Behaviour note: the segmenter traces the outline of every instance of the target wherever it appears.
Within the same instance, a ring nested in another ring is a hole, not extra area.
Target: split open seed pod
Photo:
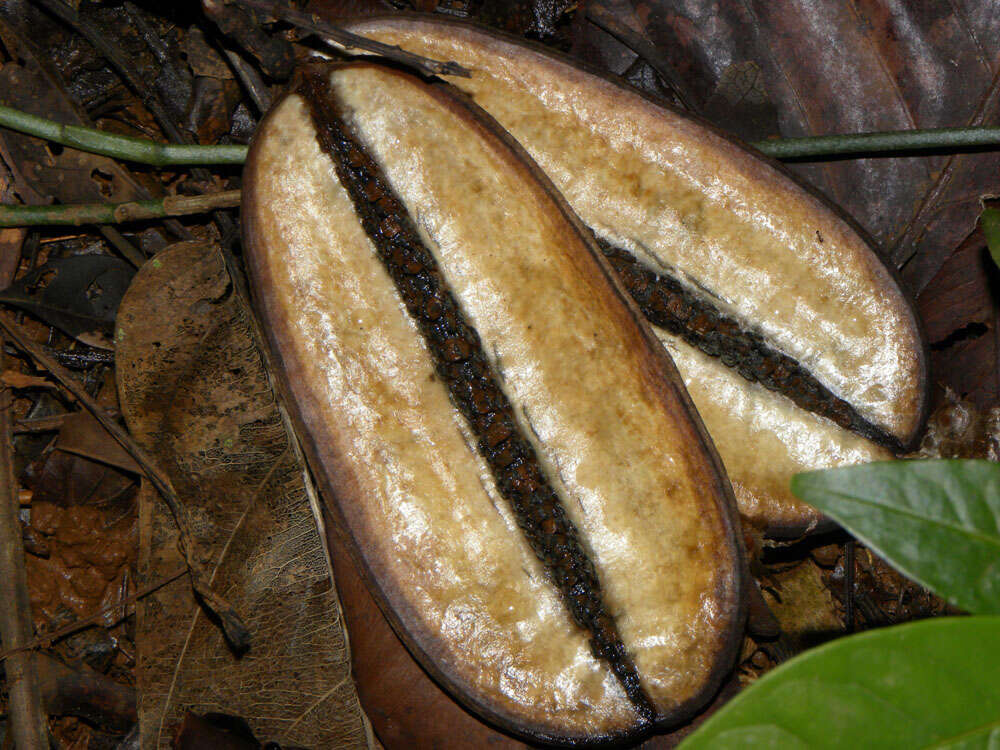
[[[557,53],[462,23],[396,16],[354,22],[349,30],[436,60],[454,60],[472,71],[471,78],[447,78],[487,111],[524,146],[596,237],[627,288],[671,355],[724,461],[745,520],[775,536],[796,535],[815,527],[822,516],[790,494],[789,479],[796,472],[890,458],[916,440],[927,410],[926,349],[915,313],[892,273],[851,223],[764,159],[709,126],[657,104],[620,82],[589,72]]]
[[[476,115],[451,89],[368,63],[308,70],[294,89],[274,106],[255,134],[244,175],[243,234],[255,299],[309,458],[376,597],[399,635],[428,672],[469,708],[502,728],[536,740],[581,743],[626,737],[685,720],[709,699],[732,666],[744,626],[747,580],[734,501],[722,467],[669,359],[633,306],[627,304],[594,242],[526,154],[488,117]]]

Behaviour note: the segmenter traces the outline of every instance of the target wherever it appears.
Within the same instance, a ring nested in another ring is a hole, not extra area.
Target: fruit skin
[[[579,215],[605,240],[622,242],[657,268],[680,268],[681,274],[749,324],[779,338],[780,348],[814,368],[823,383],[893,433],[905,448],[916,443],[928,411],[927,349],[921,325],[893,270],[886,267],[856,225],[778,166],[706,123],[654,102],[630,86],[540,46],[458,21],[403,14],[351,22],[348,30],[434,58],[455,60],[473,71],[472,79],[448,77],[525,146]],[[787,483],[794,472],[890,458],[892,453],[803,410],[789,411],[779,395],[735,381],[678,338],[656,331],[670,350],[727,465],[745,521],[776,537],[795,536],[826,525],[821,515],[792,496]],[[681,190],[662,211],[664,179],[678,184],[678,177],[694,175],[712,190]],[[754,241],[734,255],[719,238],[728,233],[738,240],[790,236],[791,246]],[[731,282],[739,276],[752,279],[756,299]],[[718,218],[728,210],[743,217],[727,229]],[[812,331],[795,329],[801,320],[812,321]],[[714,390],[698,387],[698,380],[713,381]],[[765,222],[781,224],[769,236]],[[745,218],[752,213],[761,217],[757,225]],[[494,79],[504,85],[490,93]],[[604,138],[604,151],[593,142]]]
[[[281,211],[304,211],[303,219],[314,215],[311,196],[317,191],[291,175],[274,175],[282,148],[295,146],[295,128],[274,125],[288,102],[289,97],[276,104],[257,132],[246,168],[243,213],[245,247],[256,301],[279,372],[279,382],[303,441],[305,451],[346,539],[383,611],[406,645],[430,674],[468,707],[504,730],[538,741],[583,744],[636,737],[652,727],[633,721],[575,730],[533,717],[513,715],[507,706],[491,703],[471,688],[462,664],[453,661],[455,643],[442,643],[441,633],[431,633],[405,598],[419,578],[393,577],[393,558],[400,543],[358,510],[365,505],[365,466],[360,464],[349,423],[331,423],[321,389],[309,389],[318,382],[316,364],[296,348],[296,338],[307,326],[302,315],[312,307],[312,281],[304,281],[296,297],[283,296],[285,266],[294,264],[301,248],[274,245],[279,240],[306,231]],[[712,602],[713,617],[698,626],[693,647],[703,650],[706,667],[683,700],[662,702],[658,726],[681,722],[709,700],[734,662],[745,620],[748,577],[733,500],[721,466],[670,362],[632,306],[624,304],[606,263],[548,183],[486,115],[476,115],[445,89],[430,88],[403,74],[382,72],[387,81],[402,81],[459,120],[489,147],[503,178],[520,179],[522,190],[557,234],[552,246],[570,250],[552,260],[594,290],[591,303],[629,343],[621,349],[636,365],[625,372],[650,393],[663,412],[650,415],[654,423],[674,426],[666,447],[684,445],[673,459],[687,469],[677,479],[676,497],[660,492],[648,511],[665,518],[664,494],[674,499],[673,522],[680,528],[691,528],[692,518],[702,517],[708,533],[687,551],[678,546],[663,547],[632,572],[638,583],[653,581],[663,591],[707,575],[715,587],[698,595]],[[663,580],[647,577],[648,569],[681,555],[704,560],[705,567]],[[503,537],[511,555],[524,555],[524,542],[519,534]],[[439,548],[423,549],[425,570],[433,568]],[[649,444],[620,446],[634,452],[641,467]],[[335,221],[327,243],[350,228]],[[463,533],[463,527],[448,526],[441,532],[444,543],[449,535]],[[286,191],[285,203],[275,203],[274,190]],[[358,301],[351,298],[337,298],[342,309]],[[657,523],[665,538],[678,531]],[[449,459],[457,462],[466,454],[460,450]],[[698,494],[687,494],[686,486],[699,487]],[[621,470],[614,465],[604,467],[613,474]],[[513,236],[513,253],[522,248]],[[545,646],[553,654],[560,643]],[[552,252],[551,246],[542,244],[541,251]],[[401,97],[391,100],[403,107]]]

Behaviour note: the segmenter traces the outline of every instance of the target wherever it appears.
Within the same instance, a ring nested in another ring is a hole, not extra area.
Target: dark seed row
[[[345,123],[336,100],[323,78],[311,77],[304,82],[302,92],[309,103],[321,147],[332,158],[340,180],[348,192],[363,225],[403,299],[410,315],[417,323],[434,357],[437,373],[447,385],[453,402],[469,423],[477,439],[478,450],[489,465],[501,494],[510,504],[521,529],[560,592],[576,624],[590,632],[593,655],[607,662],[643,718],[651,722],[657,714],[639,679],[637,668],[626,650],[615,623],[603,603],[599,578],[558,498],[543,471],[533,447],[520,433],[511,404],[498,385],[498,379],[484,353],[478,333],[467,323],[430,252],[426,249],[403,203],[392,190],[379,167],[356,140]]]
[[[645,266],[629,252],[598,238],[599,245],[631,296],[651,323],[683,338],[687,343],[716,358],[750,382],[756,382],[791,399],[797,406],[829,419],[838,425],[896,452],[901,452],[902,446],[896,437],[865,419],[847,402],[834,395],[807,370],[792,358],[772,348],[759,333],[742,328],[739,323],[722,313],[709,302],[685,289],[677,280],[666,274],[659,274]]]

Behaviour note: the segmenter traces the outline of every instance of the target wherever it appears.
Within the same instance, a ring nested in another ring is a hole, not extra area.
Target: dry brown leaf
[[[13,370],[4,370],[0,376],[0,382],[7,386],[17,389],[34,388],[53,389],[57,389],[58,385],[44,377],[30,375]]]
[[[187,711],[224,713],[243,717],[261,740],[314,748],[367,747],[368,735],[351,677],[348,649],[325,549],[318,531],[304,473],[269,384],[262,358],[253,341],[250,313],[232,290],[221,256],[212,247],[183,242],[162,252],[142,268],[118,310],[117,359],[121,406],[131,432],[169,476],[191,513],[196,540],[211,558],[205,561],[215,587],[233,603],[251,630],[252,647],[238,659],[226,647],[221,633],[196,604],[186,580],[178,580],[147,598],[139,605],[137,636],[142,746],[149,749],[169,747],[174,730]],[[139,587],[163,577],[182,563],[172,518],[150,488],[144,488],[140,502]]]
[[[135,460],[89,412],[80,411],[65,415],[62,420],[55,448],[114,466],[135,474],[141,474],[142,470]]]

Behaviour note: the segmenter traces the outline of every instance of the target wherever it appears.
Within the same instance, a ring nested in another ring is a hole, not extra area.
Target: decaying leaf
[[[61,424],[55,447],[60,450],[114,466],[136,474],[141,474],[142,470],[135,460],[88,411],[80,411],[66,415]]]
[[[152,197],[148,191],[133,179],[128,170],[113,159],[63,147],[17,133],[5,131],[0,142],[0,153],[13,173],[15,190],[26,203],[48,203],[53,199],[65,203],[102,201],[121,202]],[[16,51],[20,65],[10,61],[0,69],[0,104],[73,125],[90,125],[64,89],[57,73],[43,58],[30,40],[30,31],[0,20],[0,38],[9,49]]]
[[[141,270],[121,305],[118,321],[118,380],[123,412],[132,434],[156,458],[190,508],[197,542],[212,555],[206,562],[218,590],[223,591],[245,619],[252,635],[252,648],[238,659],[226,647],[221,633],[196,604],[186,581],[180,580],[157,591],[139,605],[137,639],[143,748],[166,748],[186,711],[224,713],[243,717],[260,739],[307,747],[366,747],[368,736],[351,677],[348,650],[324,545],[318,532],[303,469],[272,392],[260,354],[254,344],[249,312],[232,291],[220,254],[209,246],[184,242],[160,253]],[[181,563],[172,517],[148,487],[140,499],[140,587],[156,581]]]
[[[58,385],[44,377],[30,375],[14,370],[5,370],[0,375],[0,381],[5,385],[15,389],[37,388],[48,389],[57,389]]]
[[[46,322],[89,345],[108,348],[109,344],[104,337],[104,333],[111,333],[119,303],[134,274],[133,268],[122,260],[104,255],[78,255],[51,261],[25,275],[8,288],[0,291],[0,302],[10,304],[33,313]]]
[[[1000,383],[996,375],[1000,358],[995,331],[998,313],[995,291],[1000,275],[987,250],[983,233],[976,230],[953,251],[931,282],[918,298],[918,306],[930,346],[931,368],[935,382],[951,389],[980,409],[988,409],[1000,400]]]

